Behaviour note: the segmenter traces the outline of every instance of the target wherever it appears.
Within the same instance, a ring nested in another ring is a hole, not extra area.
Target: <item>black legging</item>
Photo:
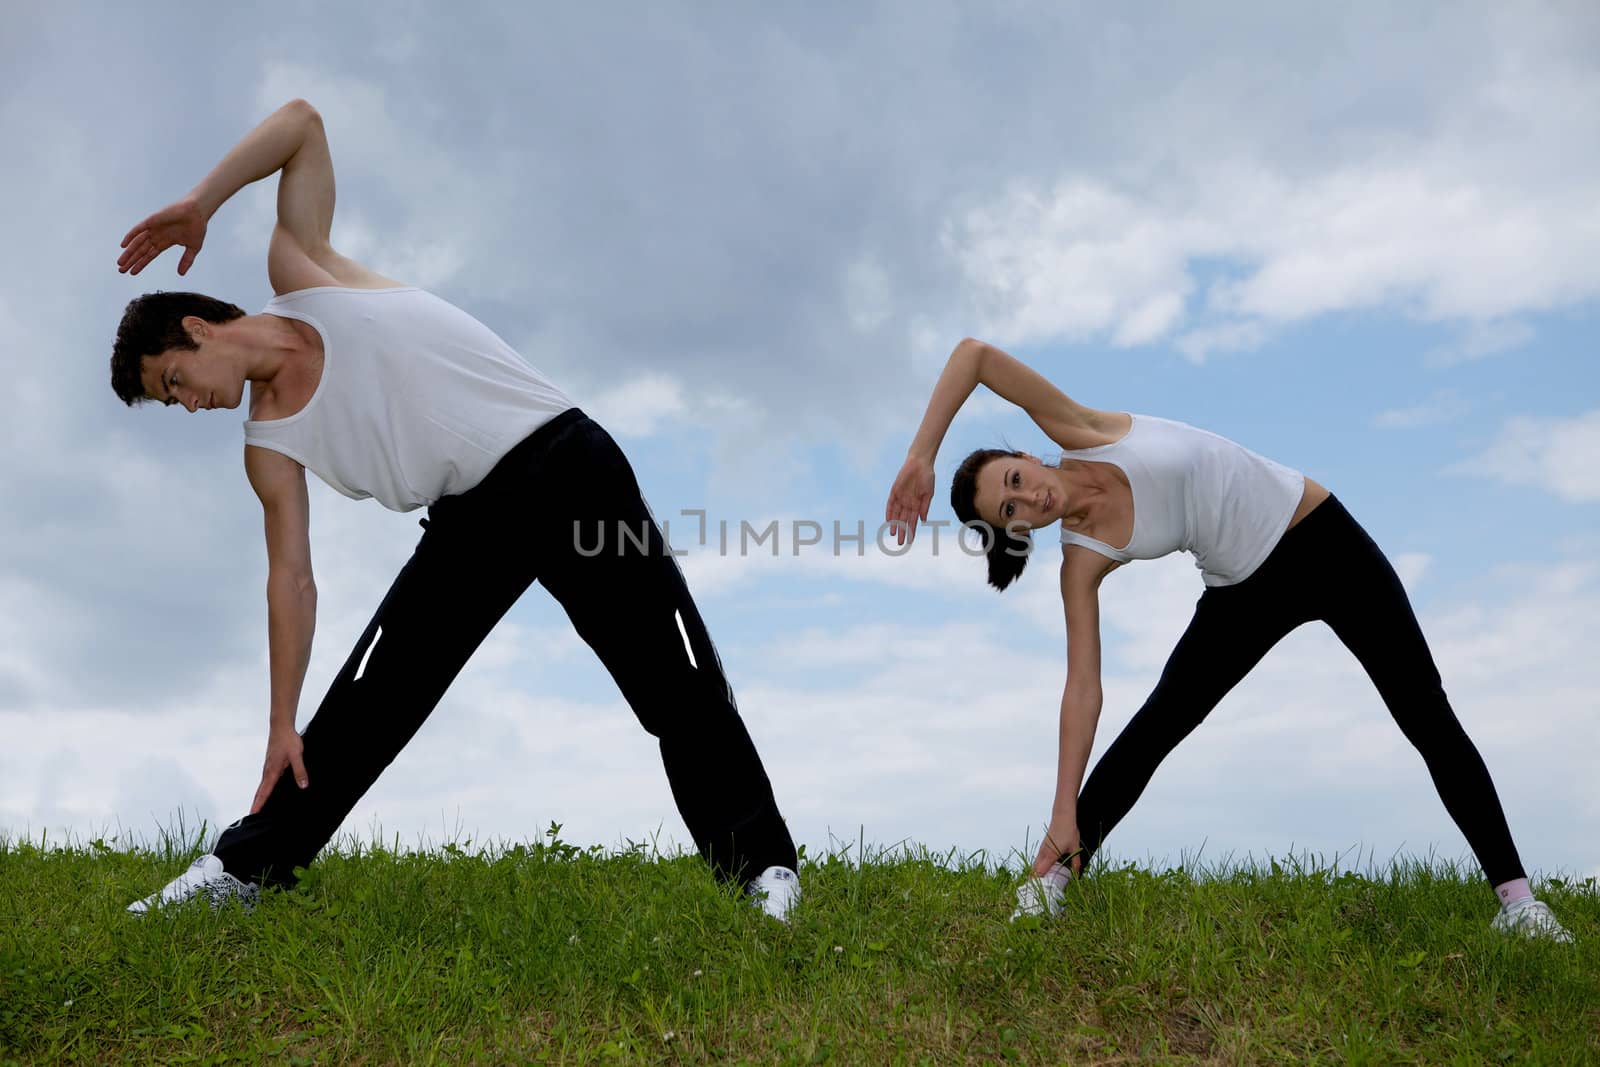
[[[1205,590],[1192,620],[1173,651],[1152,694],[1100,759],[1078,797],[1077,816],[1086,862],[1139,797],[1159,764],[1280,639],[1303,622],[1324,620],[1364,667],[1403,733],[1423,757],[1443,803],[1468,842],[1492,885],[1525,876],[1486,765],[1450,708],[1438,672],[1401,583],[1382,552],[1336,498],[1328,498],[1287,533],[1256,572],[1239,584]]]
[[[426,531],[302,734],[309,787],[303,790],[285,773],[261,810],[226,829],[215,848],[227,871],[242,879],[284,885],[329,841],[344,818],[424,722],[466,661],[520,594],[537,578],[564,607],[578,633],[600,657],[645,729],[656,736],[675,801],[699,851],[722,878],[751,878],[770,865],[797,867],[796,851],[714,648],[680,571],[646,506],[626,458],[605,431],[576,408],[543,426],[504,457],[476,488],[431,506]]]

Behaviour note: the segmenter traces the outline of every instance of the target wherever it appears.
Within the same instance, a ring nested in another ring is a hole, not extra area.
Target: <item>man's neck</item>
[[[245,316],[231,323],[232,341],[236,344],[245,362],[246,377],[251,381],[270,384],[288,363],[320,351],[321,339],[314,329],[298,320],[267,314]]]

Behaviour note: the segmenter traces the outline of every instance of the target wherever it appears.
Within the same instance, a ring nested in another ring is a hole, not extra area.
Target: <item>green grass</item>
[[[851,848],[804,865],[804,900],[791,926],[776,925],[715,884],[696,858],[578,849],[550,834],[544,842],[506,849],[403,853],[346,843],[317,862],[294,892],[266,894],[254,914],[198,907],[137,919],[122,908],[179,872],[194,848],[49,847],[0,837],[0,1063],[524,1063],[528,1062],[1037,1063],[1600,1063],[1600,895],[1593,881],[1537,887],[1579,940],[1569,947],[1509,940],[1487,931],[1494,905],[1486,886],[1464,872],[1405,864],[1376,879],[1298,863],[1205,871],[1102,867],[1069,888],[1062,918],[1007,923],[1016,873],[901,851],[856,861]]]

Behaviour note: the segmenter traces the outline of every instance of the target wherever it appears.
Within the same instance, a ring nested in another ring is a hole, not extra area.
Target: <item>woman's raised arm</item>
[[[1067,450],[1101,444],[1108,429],[1107,414],[1079,405],[1034,370],[995,346],[967,337],[957,344],[936,384],[904,465],[892,485],[886,509],[886,521],[900,524],[898,540],[901,545],[914,535],[917,522],[926,518],[934,486],[934,464],[938,450],[957,412],[980,383],[1027,412],[1056,445]]]

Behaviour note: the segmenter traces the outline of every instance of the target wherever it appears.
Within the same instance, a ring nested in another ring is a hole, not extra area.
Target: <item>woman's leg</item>
[[[1448,702],[1439,673],[1400,580],[1377,545],[1334,498],[1317,509],[1333,508],[1326,547],[1331,563],[1325,620],[1364,667],[1403,733],[1422,756],[1446,809],[1465,837],[1491,883],[1497,887],[1526,878],[1489,772]]]
[[[1201,597],[1192,620],[1171,654],[1154,691],[1098,761],[1078,796],[1077,815],[1085,865],[1144,790],[1158,765],[1280,639],[1310,617],[1302,611],[1303,598],[1294,595],[1292,575],[1283,573],[1271,557],[1254,575],[1236,586],[1208,589]]]

